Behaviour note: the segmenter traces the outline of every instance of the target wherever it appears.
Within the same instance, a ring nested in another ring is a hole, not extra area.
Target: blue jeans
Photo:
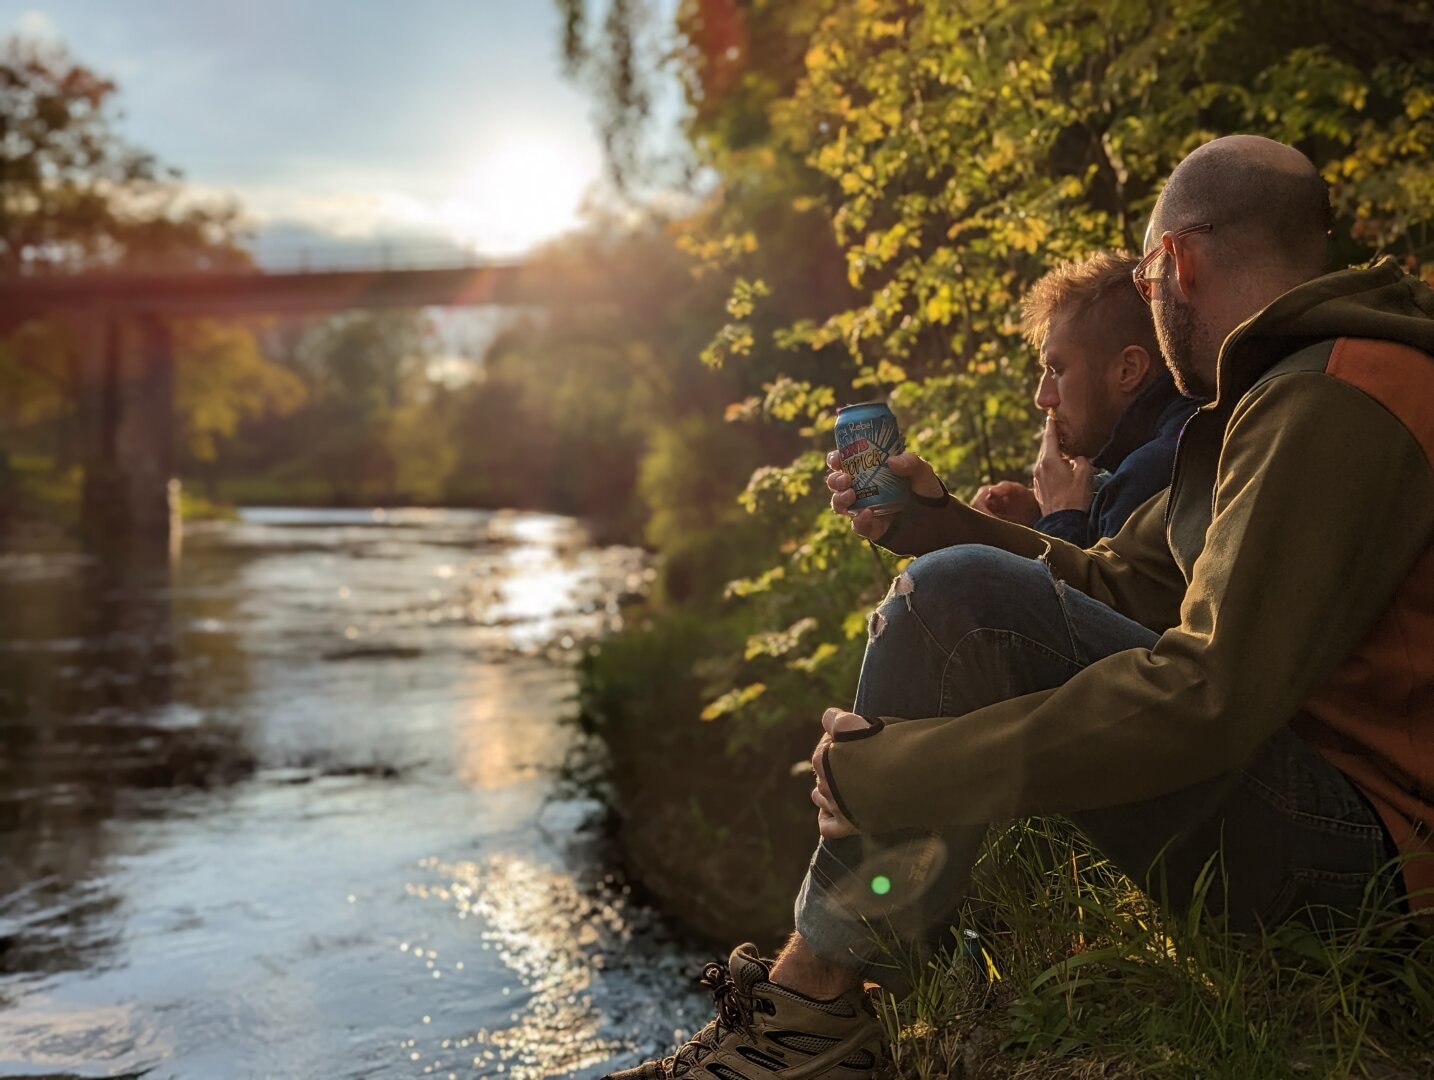
[[[1098,848],[1131,878],[1178,909],[1190,903],[1197,878],[1213,855],[1223,861],[1223,876],[1207,894],[1207,906],[1223,912],[1233,930],[1251,930],[1290,918],[1310,905],[1356,913],[1371,878],[1383,873],[1392,888],[1394,848],[1377,814],[1355,786],[1287,727],[1266,742],[1250,762],[1236,772],[1146,801],[1069,815]],[[1084,667],[1118,651],[1153,647],[1157,634],[1054,578],[1042,563],[988,547],[960,545],[917,558],[872,615],[854,712],[911,718],[959,715],[1008,698],[1059,686]],[[959,829],[938,836],[915,832],[879,837],[854,836],[818,845],[796,904],[796,928],[817,957],[872,973],[889,946],[872,927],[890,928],[904,945],[932,944],[947,933],[963,898],[984,829]],[[895,903],[873,896],[868,884],[876,878],[921,883]]]

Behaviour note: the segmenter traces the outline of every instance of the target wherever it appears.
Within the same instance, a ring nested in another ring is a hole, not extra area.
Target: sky
[[[178,170],[198,193],[236,195],[256,232],[255,248],[265,264],[336,261],[385,250],[397,262],[449,257],[456,246],[487,257],[510,257],[575,226],[583,198],[602,182],[603,164],[589,97],[560,72],[560,22],[553,0],[210,0],[0,0],[0,36],[16,32],[63,41],[75,58],[119,83],[119,131]]]

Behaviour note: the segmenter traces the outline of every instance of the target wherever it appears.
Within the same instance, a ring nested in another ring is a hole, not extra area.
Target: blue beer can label
[[[883,402],[870,402],[840,407],[834,429],[841,470],[852,477],[856,498],[851,510],[871,509],[878,515],[896,513],[905,507],[910,498],[909,483],[885,466],[888,456],[904,452],[904,441],[892,411]]]

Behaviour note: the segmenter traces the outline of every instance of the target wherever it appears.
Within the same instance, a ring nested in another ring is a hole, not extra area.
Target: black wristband
[[[911,493],[911,500],[918,505],[937,508],[945,506],[950,498],[950,493],[943,481],[937,476],[938,482],[941,486],[942,492],[941,496],[926,496],[920,495],[913,491]]]

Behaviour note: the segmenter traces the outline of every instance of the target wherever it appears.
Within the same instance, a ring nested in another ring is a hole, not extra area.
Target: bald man
[[[1183,910],[1207,864],[1223,874],[1202,901],[1237,930],[1299,918],[1346,921],[1367,896],[1396,907],[1434,906],[1434,467],[1434,293],[1390,262],[1325,274],[1329,203],[1321,176],[1295,149],[1241,135],[1202,145],[1173,171],[1154,212],[1135,282],[1151,306],[1163,355],[1182,391],[1213,397],[1182,434],[1171,490],[1144,503],[1118,535],[1087,550],[984,515],[947,496],[929,466],[911,454],[891,460],[911,481],[919,503],[902,513],[891,550],[917,557],[873,616],[855,710],[828,709],[813,760],[820,840],[796,905],[796,932],[775,962],[744,946],[706,972],[720,1016],[672,1057],[617,1076],[666,1080],[699,1064],[724,1079],[870,1075],[881,1041],[861,989],[863,979],[892,982],[888,936],[918,947],[950,922],[987,823],[1018,815],[1064,812],[1159,901]],[[891,522],[864,511],[851,519],[857,533],[881,543]],[[853,497],[841,473],[828,478],[834,511],[846,514]]]

